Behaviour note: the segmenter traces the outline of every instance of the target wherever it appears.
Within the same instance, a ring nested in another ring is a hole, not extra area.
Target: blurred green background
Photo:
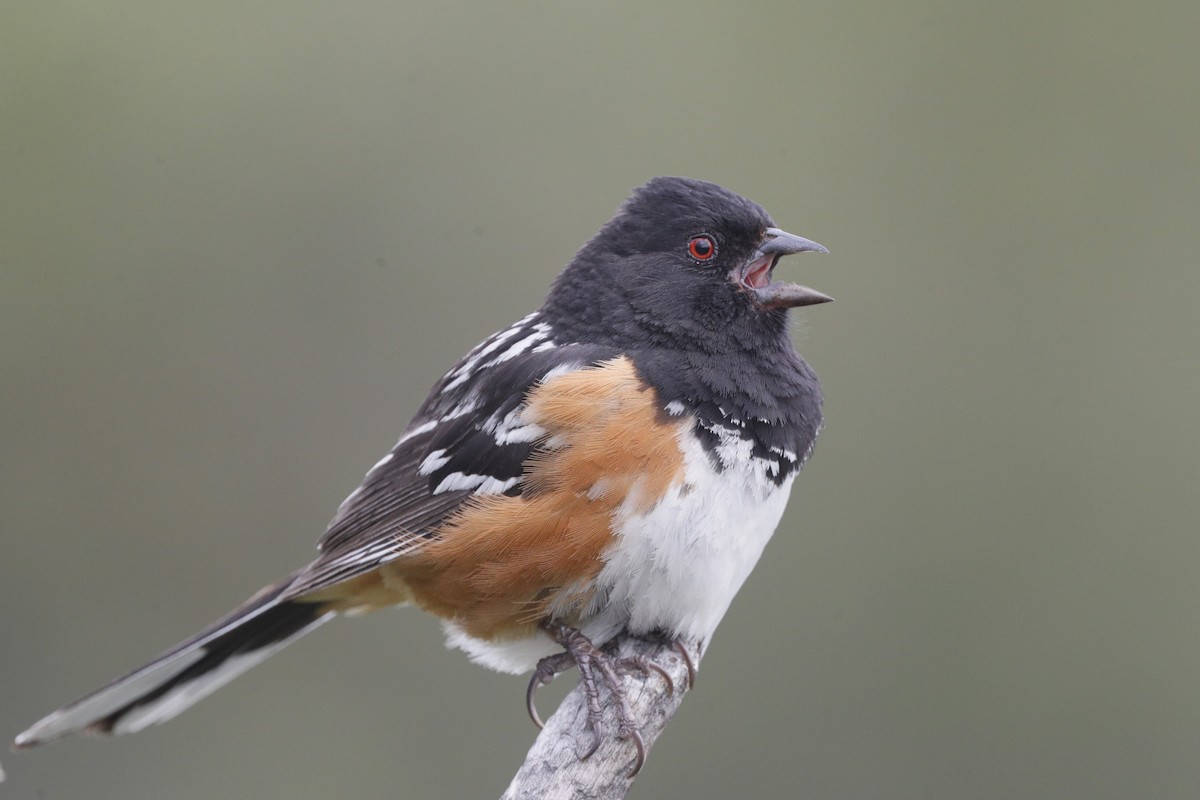
[[[1200,5],[1176,2],[456,3],[89,3],[8,2],[0,14],[0,505],[3,511],[0,731],[5,736],[179,640],[306,559],[335,506],[394,440],[436,376],[477,340],[535,307],[553,276],[635,185],[658,173],[714,179],[763,203],[783,227],[825,243],[833,254],[790,261],[783,272],[838,298],[797,318],[796,342],[825,381],[827,426],[776,538],[724,622],[691,695],[634,788],[633,797],[992,798],[1193,798],[1200,794],[1200,269]],[[165,727],[127,739],[73,741],[1,759],[10,776],[0,793],[15,798],[457,798],[498,796],[535,736],[521,706],[524,680],[490,673],[443,649],[437,623],[411,610],[330,625]]]

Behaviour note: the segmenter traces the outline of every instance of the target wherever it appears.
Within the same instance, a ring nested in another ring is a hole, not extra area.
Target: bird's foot
[[[618,736],[630,740],[636,749],[636,761],[628,776],[632,778],[639,772],[645,762],[645,745],[640,726],[635,719],[620,676],[636,672],[646,676],[655,671],[667,682],[669,692],[674,693],[674,684],[669,674],[660,666],[644,656],[619,658],[596,646],[577,629],[557,623],[547,623],[543,627],[554,640],[564,647],[564,652],[549,656],[539,661],[527,689],[527,708],[532,720],[540,729],[543,724],[535,708],[534,697],[537,689],[549,683],[560,673],[578,665],[585,695],[589,728],[593,736],[592,744],[581,758],[585,760],[595,753],[601,742],[601,726],[603,714],[599,693],[599,683],[603,680],[615,702],[618,721]],[[678,644],[689,667],[689,688],[694,674],[690,658]]]

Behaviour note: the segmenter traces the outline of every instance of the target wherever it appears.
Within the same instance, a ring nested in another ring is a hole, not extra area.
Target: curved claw
[[[687,648],[683,641],[678,638],[673,641],[674,647],[684,661],[687,669],[687,687],[689,690],[694,688],[696,675],[695,665]]]
[[[652,672],[661,676],[667,686],[669,696],[673,696],[675,688],[674,682],[670,674],[661,666],[649,658],[639,655],[619,661],[618,668],[623,671],[638,670],[643,676],[647,676]]]
[[[534,700],[537,689],[548,684],[560,673],[571,667],[576,665],[574,657],[568,653],[559,653],[541,659],[536,666],[527,688],[526,702],[529,715],[534,724],[540,729],[544,729],[544,724],[536,709]]]
[[[535,672],[528,683],[526,700],[527,704],[527,711],[532,721],[539,730],[544,729],[544,724],[537,711],[535,704],[535,695],[536,691],[542,684],[540,675]]]
[[[636,777],[644,765],[646,758],[645,744],[641,733],[635,729],[628,730],[628,738],[632,740],[636,750],[636,759],[633,767],[626,777],[627,779],[631,780]]]
[[[664,680],[667,686],[669,696],[673,696],[675,690],[674,681],[665,669],[659,665],[651,661],[647,663],[647,668],[659,674]]]
[[[586,761],[597,751],[601,743],[601,738],[598,731],[592,730],[593,742],[591,746],[580,758],[581,761]]]

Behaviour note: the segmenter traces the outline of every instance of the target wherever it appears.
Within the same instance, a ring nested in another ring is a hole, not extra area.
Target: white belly
[[[632,498],[615,513],[614,528],[618,536],[598,577],[597,606],[581,625],[582,632],[599,645],[626,629],[635,635],[659,631],[693,640],[708,640],[759,558],[780,519],[790,493],[794,473],[778,486],[769,476],[776,463],[750,456],[750,442],[726,436],[717,451],[726,468],[719,473],[694,437],[686,436],[684,482],[671,488],[651,510],[636,514]],[[545,636],[520,641],[492,642],[473,639],[449,622],[446,626],[448,646],[464,649],[475,661],[500,671],[519,673],[532,669],[538,659],[562,649]]]
[[[733,598],[753,568],[779,522],[790,493],[792,476],[778,486],[766,474],[772,463],[750,457],[749,442],[728,444],[741,452],[721,452],[726,469],[718,473],[697,443],[685,451],[685,483],[672,489],[648,514],[619,516],[620,538],[597,582],[609,587],[608,604],[586,628],[603,639],[626,626],[635,635],[660,629],[685,638],[707,640],[715,630]]]

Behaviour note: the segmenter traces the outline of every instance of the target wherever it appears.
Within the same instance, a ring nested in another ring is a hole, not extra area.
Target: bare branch
[[[549,719],[501,800],[618,800],[626,795],[633,782],[629,775],[636,758],[633,743],[615,737],[618,724],[613,703],[606,703],[601,743],[595,753],[584,762],[579,757],[593,741],[586,725],[587,713],[583,688],[577,685]],[[619,657],[643,656],[662,666],[672,678],[674,690],[656,673],[626,676],[623,681],[634,716],[640,723],[648,753],[680,705],[687,690],[688,670],[685,660],[672,644],[623,637],[618,646]],[[697,669],[703,649],[692,644],[686,647]]]

